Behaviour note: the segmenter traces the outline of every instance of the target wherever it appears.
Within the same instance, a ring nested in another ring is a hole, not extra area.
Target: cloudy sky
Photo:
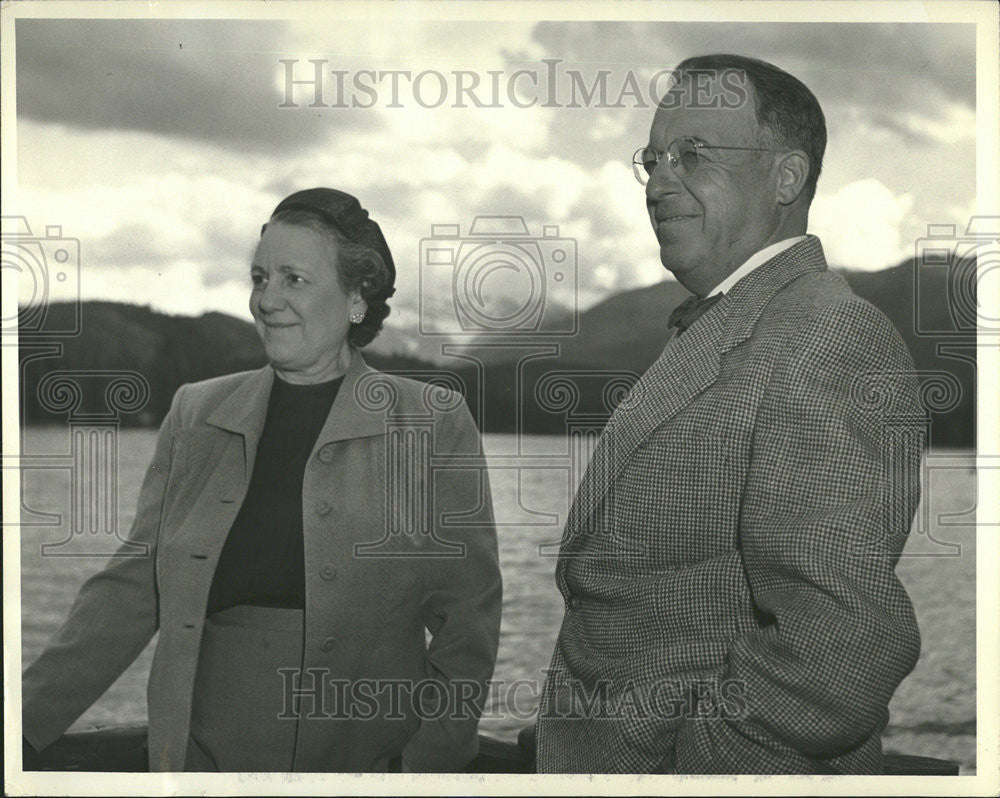
[[[134,302],[181,315],[219,310],[247,318],[248,263],[259,227],[276,203],[291,190],[319,185],[337,186],[358,196],[383,228],[400,271],[393,320],[411,325],[420,306],[422,249],[434,225],[458,225],[444,239],[466,237],[476,216],[521,216],[534,238],[545,232],[575,244],[577,277],[562,284],[560,300],[586,307],[611,293],[665,279],[629,160],[633,150],[646,142],[661,73],[686,56],[708,51],[738,52],[763,58],[798,76],[817,94],[827,117],[830,143],[810,222],[835,266],[882,269],[910,255],[928,224],[964,224],[973,211],[976,188],[975,27],[967,24],[875,24],[520,21],[464,22],[421,20],[401,5],[389,9],[396,18],[304,21],[18,19],[16,23],[17,207],[37,237],[51,224],[80,241],[82,296]]]

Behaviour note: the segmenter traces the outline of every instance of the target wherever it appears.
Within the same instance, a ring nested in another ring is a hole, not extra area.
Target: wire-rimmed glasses
[[[637,149],[633,155],[632,162],[635,177],[641,185],[645,185],[662,158],[666,156],[670,165],[679,178],[690,177],[699,167],[703,159],[699,151],[703,149],[735,150],[769,152],[777,152],[770,149],[750,147],[711,145],[688,138],[680,138],[671,141],[665,153],[648,146]]]

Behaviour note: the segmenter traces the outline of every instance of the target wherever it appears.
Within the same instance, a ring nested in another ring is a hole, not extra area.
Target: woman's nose
[[[268,281],[260,291],[259,298],[259,306],[262,311],[267,312],[271,312],[282,309],[284,303],[284,298],[279,286],[274,281]]]

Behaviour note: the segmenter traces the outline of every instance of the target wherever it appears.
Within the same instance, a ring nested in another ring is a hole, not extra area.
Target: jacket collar
[[[722,356],[750,336],[766,305],[777,292],[804,273],[827,269],[820,240],[812,235],[783,251],[742,279],[681,336],[672,336],[659,357],[615,410],[598,443],[579,488],[567,522],[567,533],[570,537],[587,522],[633,453],[656,428],[674,416],[718,377]],[[563,555],[570,555],[573,546],[563,545]]]
[[[341,440],[366,437],[385,433],[384,415],[373,408],[363,407],[360,401],[370,380],[365,376],[378,373],[367,365],[359,350],[351,348],[351,361],[331,410],[318,437],[317,444]],[[264,424],[275,373],[273,367],[268,365],[251,374],[208,416],[207,423],[244,437],[248,462],[252,461]]]
[[[827,264],[820,240],[815,235],[808,235],[804,240],[784,250],[739,281],[714,307],[725,314],[727,318],[726,328],[721,339],[720,353],[728,352],[751,335],[761,314],[771,298],[787,285],[805,273],[826,270]]]
[[[263,427],[272,386],[275,376],[273,368],[269,365],[249,374],[248,378],[237,386],[235,390],[224,399],[206,419],[206,423],[240,435],[258,437]]]
[[[337,441],[369,437],[386,434],[385,405],[382,394],[387,392],[386,376],[368,366],[359,350],[352,347],[352,360],[327,419],[317,439],[317,445]]]

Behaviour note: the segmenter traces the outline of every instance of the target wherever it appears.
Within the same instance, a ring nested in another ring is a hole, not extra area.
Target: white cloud
[[[940,109],[939,115],[935,117],[913,112],[906,112],[898,116],[898,123],[913,134],[926,136],[938,143],[946,145],[953,145],[963,141],[976,140],[976,113],[974,109],[955,103],[949,103]]]
[[[835,266],[868,271],[878,270],[894,265],[912,253],[912,246],[904,246],[900,233],[900,227],[913,205],[913,197],[909,194],[897,195],[875,178],[865,178],[844,186],[832,195],[817,195],[810,212],[810,231],[821,238],[828,261]]]
[[[595,141],[608,141],[616,143],[621,141],[627,129],[627,117],[623,114],[593,112],[597,115],[592,125],[587,132],[588,137]]]
[[[394,319],[413,319],[418,304],[420,243],[437,223],[459,224],[465,234],[476,214],[522,213],[533,235],[549,224],[578,245],[580,297],[584,306],[613,292],[665,279],[645,211],[642,192],[627,166],[628,153],[644,139],[648,110],[517,108],[503,98],[502,108],[453,108],[455,70],[470,70],[485,80],[489,71],[538,66],[544,57],[559,56],[569,65],[620,70],[637,59],[636,73],[645,84],[659,63],[672,63],[657,42],[657,58],[635,59],[639,27],[626,29],[621,41],[608,39],[618,28],[494,22],[463,24],[425,20],[373,25],[369,19],[339,19],[286,25],[278,51],[267,54],[267,89],[283,89],[277,58],[328,58],[329,69],[436,70],[450,82],[448,102],[437,108],[419,107],[409,82],[400,83],[404,108],[388,108],[388,81],[380,82],[380,101],[371,109],[286,109],[292,131],[321,115],[319,136],[265,155],[244,152],[238,143],[109,129],[93,130],[18,119],[20,208],[37,232],[54,223],[81,241],[85,295],[154,305],[176,313],[215,309],[246,316],[245,268],[259,226],[284,190],[329,184],[355,193],[383,227],[399,269]],[[974,187],[963,165],[973,163],[974,115],[950,97],[936,106],[937,115],[897,114],[891,128],[871,121],[873,105],[861,96],[856,107],[831,116],[831,144],[820,192],[811,213],[812,230],[822,236],[831,263],[861,269],[881,269],[910,254],[914,229],[929,219],[960,217]],[[215,114],[212,103],[229,102],[229,96],[206,99],[207,121]],[[579,43],[567,34],[587,34],[586,43]]]
[[[970,225],[971,220],[975,217],[980,216],[977,199],[973,198],[963,205],[950,205],[946,210],[948,222],[955,222],[957,234],[961,235],[967,231]]]
[[[407,157],[397,149],[402,141],[421,141],[441,146],[472,142],[502,142],[522,148],[544,148],[552,114],[540,106],[520,107],[510,99],[512,76],[523,62],[536,70],[546,50],[532,40],[533,22],[464,23],[411,19],[404,25],[374,25],[368,20],[340,20],[290,24],[288,29],[290,46],[282,58],[299,60],[275,72],[275,86],[284,96],[287,76],[308,82],[294,88],[292,101],[304,106],[315,99],[316,68],[311,61],[322,61],[320,68],[323,101],[329,105],[348,104],[351,109],[335,109],[332,113],[376,114],[387,129],[394,158]],[[515,48],[518,62],[510,61]]]
[[[437,223],[459,224],[463,236],[477,214],[522,214],[532,236],[540,235],[543,225],[558,225],[560,237],[574,239],[579,257],[578,298],[561,297],[588,306],[610,292],[656,281],[663,278],[643,206],[642,191],[628,170],[615,160],[588,167],[558,156],[497,141],[476,156],[459,152],[445,139],[425,141],[421,137],[402,147],[393,130],[332,136],[329,142],[295,156],[270,160],[221,151],[212,145],[183,142],[146,133],[80,132],[42,123],[21,123],[33,142],[21,164],[20,208],[38,234],[48,224],[61,224],[65,236],[81,239],[83,297],[148,304],[170,313],[199,313],[213,309],[245,317],[246,287],[242,277],[260,225],[279,197],[274,185],[296,188],[326,184],[356,192],[384,229],[398,267],[395,322],[415,314],[419,299],[419,245]]]
[[[646,210],[643,190],[632,174],[631,170],[623,168],[620,163],[613,161],[604,164],[597,177],[597,184],[605,186],[610,203],[606,211],[615,229],[602,236],[600,243],[604,261],[615,263],[618,277],[614,286],[619,290],[659,282],[668,275],[659,259],[659,249]]]
[[[247,280],[235,279],[212,285],[205,284],[199,263],[182,260],[157,268],[143,266],[87,267],[80,270],[79,291],[74,281],[59,282],[49,279],[47,302],[64,302],[78,300],[99,300],[144,305],[168,314],[197,316],[206,312],[218,310],[248,320],[250,316],[248,308],[249,290]],[[19,282],[19,301],[23,304],[35,304],[40,297],[31,293],[38,288],[33,285],[30,275],[25,274]]]
[[[404,69],[412,65],[418,57],[423,68],[468,69],[485,70],[502,68],[505,64],[504,53],[514,49],[527,58],[541,59],[546,53],[544,47],[532,41],[533,21],[516,22],[495,20],[487,24],[475,21],[465,23],[422,19],[416,14],[404,20],[374,22],[369,19],[350,19],[340,14],[332,18],[288,22],[288,40],[294,43],[295,55],[355,63],[366,68],[379,70]]]

